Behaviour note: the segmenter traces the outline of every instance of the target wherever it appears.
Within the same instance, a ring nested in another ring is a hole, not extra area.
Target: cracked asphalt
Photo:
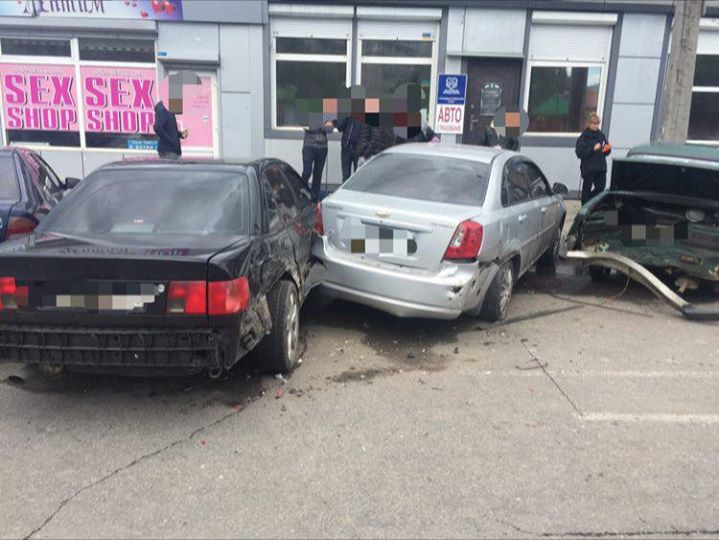
[[[176,379],[131,379],[71,374],[48,377],[16,364],[0,365],[0,487],[0,536],[4,538],[265,537],[719,537],[719,324],[688,322],[639,286],[629,285],[619,276],[599,286],[564,264],[555,275],[530,272],[518,285],[507,322],[492,327],[469,317],[450,322],[402,320],[344,302],[325,306],[312,298],[302,312],[306,346],[301,367],[285,382],[258,375],[248,362],[217,382],[200,377]],[[696,291],[691,298],[702,304],[716,304],[716,295]]]

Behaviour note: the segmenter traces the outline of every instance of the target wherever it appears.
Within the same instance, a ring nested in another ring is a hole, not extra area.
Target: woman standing
[[[611,153],[611,146],[606,137],[599,128],[601,120],[597,113],[590,114],[587,128],[581,133],[576,142],[575,149],[576,156],[581,160],[580,168],[582,179],[581,200],[582,206],[605,189],[607,167],[606,156]]]

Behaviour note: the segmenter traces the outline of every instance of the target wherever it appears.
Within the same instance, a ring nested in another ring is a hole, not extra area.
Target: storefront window
[[[693,90],[690,114],[688,138],[692,140],[705,141],[719,141],[719,55],[697,55]]]
[[[81,38],[78,40],[79,46],[79,59],[82,61],[99,61],[120,62],[143,63],[154,63],[155,59],[154,42],[150,40],[141,40],[117,39],[113,40],[89,38]]]
[[[340,39],[295,38],[277,37],[275,41],[275,69],[276,127],[303,126],[307,125],[307,112],[322,112],[322,99],[338,97],[339,90],[346,87],[348,63],[347,58],[348,41]]]
[[[71,57],[71,48],[69,40],[28,39],[24,38],[2,38],[0,41],[0,54],[7,56],[31,56],[54,57]]]
[[[0,67],[4,127],[6,131],[6,140],[11,143],[38,143],[53,146],[79,146],[80,142],[75,74],[74,65],[3,63]]]
[[[428,113],[430,104],[430,93],[432,77],[432,64],[433,42],[429,41],[394,40],[384,40],[370,39],[361,41],[362,62],[361,82],[369,97],[390,96],[400,87],[407,84],[417,84],[420,92],[420,107]]]
[[[602,68],[598,66],[531,66],[528,108],[528,114],[530,119],[529,132],[576,133],[584,129],[588,115],[599,110]]]
[[[155,140],[153,128],[154,118],[154,105],[157,101],[156,76],[155,68],[139,68],[83,65],[80,69],[82,102],[84,109],[86,146],[90,148],[125,148],[142,147],[143,141]]]

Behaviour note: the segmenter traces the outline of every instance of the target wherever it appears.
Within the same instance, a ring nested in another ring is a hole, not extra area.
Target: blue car
[[[0,150],[0,242],[31,233],[43,217],[55,206],[68,190],[77,185],[81,180],[74,178],[67,178],[63,183],[53,170],[37,153],[23,148],[9,147]]]

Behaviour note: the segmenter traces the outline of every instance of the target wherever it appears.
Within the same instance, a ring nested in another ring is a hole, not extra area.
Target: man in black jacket
[[[311,192],[316,199],[320,196],[321,180],[328,152],[328,145],[327,134],[332,133],[334,129],[332,122],[326,120],[322,125],[305,128],[303,147],[302,151],[303,165],[302,179],[306,184],[312,175]]]
[[[175,114],[167,109],[161,100],[155,106],[155,119],[153,128],[159,139],[157,150],[159,157],[165,159],[177,159],[182,155],[180,140],[188,137],[188,130],[186,129],[179,131]]]
[[[581,201],[582,206],[605,189],[607,166],[606,157],[611,151],[611,147],[606,137],[599,128],[600,124],[600,118],[596,113],[589,116],[588,127],[581,133],[576,142],[575,149],[576,156],[581,160],[580,167],[582,179]]]
[[[357,153],[357,145],[360,135],[361,123],[350,116],[342,117],[332,122],[335,128],[342,133],[341,146],[341,156],[342,182],[346,181],[351,174],[354,166],[354,170],[356,170],[359,156]]]

